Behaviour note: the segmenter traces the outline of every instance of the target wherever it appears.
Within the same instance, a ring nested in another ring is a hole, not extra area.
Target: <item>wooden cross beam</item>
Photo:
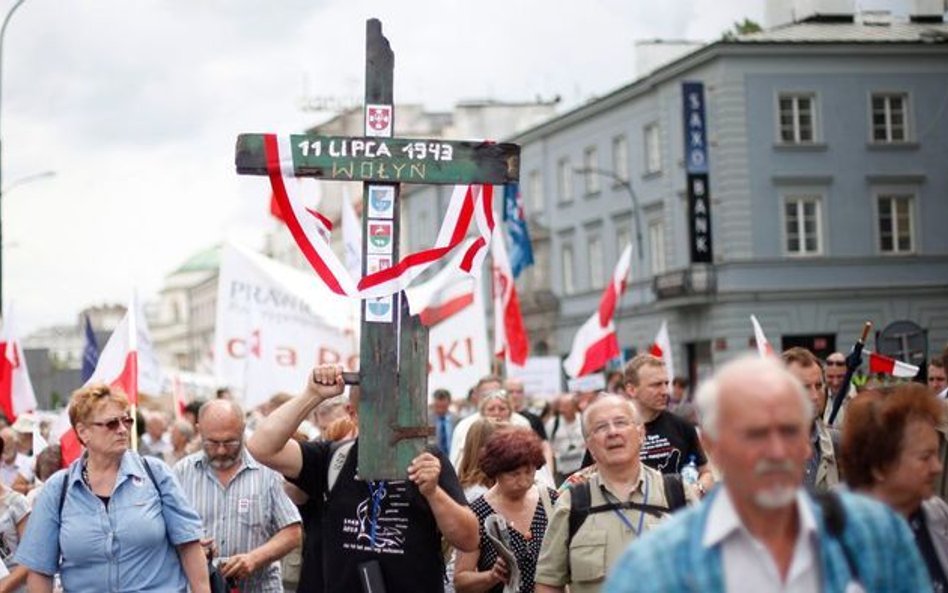
[[[333,180],[363,180],[363,275],[392,266],[399,258],[400,219],[399,214],[400,183],[404,182],[420,184],[503,184],[518,181],[520,148],[513,144],[394,138],[393,74],[395,57],[378,19],[367,20],[366,52],[365,135],[361,137],[291,135],[292,156],[296,175]],[[409,462],[424,448],[426,439],[434,430],[427,425],[428,332],[417,317],[410,316],[404,293],[362,302],[359,382],[360,387],[358,473],[363,480],[403,479]],[[237,139],[236,162],[238,174],[267,175],[263,134],[242,134]]]

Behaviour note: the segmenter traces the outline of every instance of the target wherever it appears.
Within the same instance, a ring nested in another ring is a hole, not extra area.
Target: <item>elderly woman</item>
[[[535,484],[535,471],[545,463],[541,443],[535,432],[528,428],[510,427],[496,430],[486,442],[480,457],[480,469],[495,483],[485,494],[474,500],[471,506],[480,522],[480,546],[476,552],[458,552],[454,582],[457,593],[501,592],[510,577],[510,570],[486,535],[485,521],[490,515],[497,514],[505,520],[510,537],[510,545],[520,572],[520,592],[534,592],[534,577],[537,559],[551,509],[556,497],[556,491]]]
[[[915,536],[917,546],[926,564],[936,592],[948,591],[948,505],[934,494],[933,482],[942,469],[939,457],[939,438],[936,429],[944,419],[944,402],[933,397],[924,385],[910,383],[886,389],[866,391],[854,398],[848,406],[842,439],[842,464],[846,481],[851,488],[881,500],[906,518]]]
[[[69,407],[70,422],[86,452],[66,469],[52,476],[37,499],[25,533],[14,559],[29,569],[27,582],[30,592],[52,592],[54,575],[59,571],[64,590],[71,593],[130,592],[187,592],[205,593],[209,591],[207,565],[201,545],[202,525],[199,517],[186,500],[170,469],[160,459],[142,457],[128,448],[132,421],[126,396],[119,390],[100,384],[75,391]]]

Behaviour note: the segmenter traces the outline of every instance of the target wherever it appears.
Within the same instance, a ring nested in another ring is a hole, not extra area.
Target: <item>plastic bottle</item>
[[[697,484],[699,476],[699,472],[696,464],[694,455],[690,455],[688,462],[681,470],[680,472],[683,483],[692,485]]]

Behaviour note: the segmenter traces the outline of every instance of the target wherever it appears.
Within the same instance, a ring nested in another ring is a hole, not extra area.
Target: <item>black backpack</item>
[[[685,506],[686,502],[683,484],[679,474],[663,474],[663,483],[667,507],[655,505],[630,502],[612,503],[591,507],[591,489],[588,481],[570,487],[570,510],[568,522],[567,549],[573,538],[585,521],[588,515],[620,509],[626,509],[637,510],[658,517],[664,514],[672,512]]]

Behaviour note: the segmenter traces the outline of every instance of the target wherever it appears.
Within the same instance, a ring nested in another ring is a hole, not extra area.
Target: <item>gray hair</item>
[[[582,415],[580,424],[582,435],[584,439],[588,438],[589,434],[587,423],[588,419],[591,415],[590,412],[596,407],[604,404],[617,403],[627,407],[634,424],[638,426],[642,425],[641,417],[630,399],[623,396],[606,392],[599,392],[586,408]]]
[[[185,439],[189,441],[193,438],[195,433],[194,426],[189,422],[185,420],[178,420],[173,423],[173,428],[177,429]]]
[[[717,438],[719,431],[719,403],[722,386],[732,384],[735,380],[739,381],[751,376],[769,375],[786,383],[798,397],[803,408],[806,418],[813,418],[813,405],[800,381],[776,358],[763,358],[753,354],[747,354],[727,363],[723,366],[710,378],[701,383],[696,392],[694,402],[697,410],[702,431],[712,438]]]

